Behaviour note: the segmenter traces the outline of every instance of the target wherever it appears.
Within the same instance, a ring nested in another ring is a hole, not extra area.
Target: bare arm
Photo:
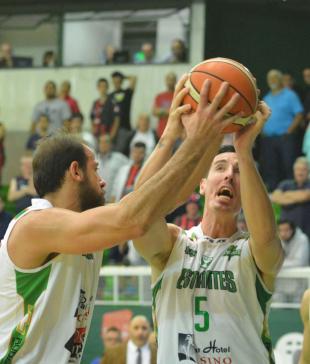
[[[300,311],[302,320],[304,325],[304,333],[303,346],[300,358],[299,364],[308,364],[310,361],[310,325],[309,323],[310,319],[309,315],[310,295],[310,290],[308,289],[305,293],[302,300],[301,307]]]
[[[279,189],[276,189],[271,195],[271,201],[280,205],[288,205],[296,203],[300,203],[305,202],[310,200],[310,191],[309,189],[293,191],[283,191]]]
[[[252,156],[252,147],[257,136],[262,128],[270,113],[266,104],[262,103],[259,110],[256,114],[257,122],[236,134],[235,147],[237,153],[240,173],[240,185],[242,205],[244,212],[250,235],[250,247],[258,269],[261,271],[263,279],[268,288],[273,289],[274,280],[283,262],[284,254],[280,240],[277,235],[276,225],[272,207],[266,190],[262,180],[255,166],[254,160]]]
[[[191,192],[203,176],[204,176],[219,148],[223,137],[222,130],[218,125],[226,125],[232,121],[230,120],[223,121],[226,113],[239,98],[235,96],[224,106],[218,110],[219,105],[227,90],[224,84],[211,104],[212,105],[208,105],[208,89],[202,92],[200,104],[196,112],[191,114],[185,123],[185,127],[188,135],[192,125],[199,120],[205,120],[210,129],[205,138],[205,149],[196,164],[204,167],[199,169],[195,168],[194,178],[190,173],[185,183],[187,187]],[[140,238],[134,241],[135,247],[139,252],[150,264],[152,268],[152,275],[153,279],[158,276],[166,264],[171,252],[176,236],[176,232],[179,229],[173,226],[168,229],[163,218],[155,222],[147,234]],[[155,155],[148,166],[149,174],[151,174],[152,168],[160,167],[159,161],[164,162],[169,153],[158,150],[158,159]],[[158,173],[161,173],[170,163],[175,158],[173,156]],[[172,196],[170,201],[171,203],[171,208],[175,206],[176,198]],[[148,178],[145,172],[141,180]],[[145,181],[141,188],[149,181]],[[176,188],[173,190],[177,191],[180,189]],[[184,144],[188,141],[186,138]]]
[[[182,136],[184,129],[180,120],[181,116],[188,119],[188,122],[190,122],[191,115],[185,115],[189,110],[188,105],[179,106],[187,92],[183,87],[188,75],[186,75],[181,78],[176,87],[172,103],[168,122],[162,137],[143,168],[136,183],[136,189],[140,186],[163,167],[171,157],[176,140]],[[214,156],[220,145],[221,139],[213,144],[206,143],[206,148],[202,157],[195,167],[193,171],[182,186],[178,192],[176,189],[174,202],[171,208],[171,210],[175,209],[178,205],[184,203],[199,183],[201,178],[206,175],[211,165]]]
[[[287,131],[289,134],[294,132],[298,127],[302,121],[303,119],[303,113],[297,113],[292,122]]]

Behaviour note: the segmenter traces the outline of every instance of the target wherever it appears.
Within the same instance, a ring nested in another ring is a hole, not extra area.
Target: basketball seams
[[[238,90],[233,86],[234,85],[229,84],[230,87],[241,96],[248,105],[253,115],[254,111],[251,104],[247,98]],[[192,73],[190,74],[197,73],[208,74],[208,75],[213,77],[223,82],[227,82],[227,81],[218,76],[206,71],[199,71],[195,70],[190,72]],[[192,86],[193,87],[194,87],[196,91],[198,91],[197,90],[191,82]]]
[[[251,73],[245,66],[238,62],[230,59],[229,58],[217,57],[215,58],[209,59],[201,62],[196,65],[196,66],[192,68],[191,72],[195,71],[200,65],[204,65],[208,63],[219,62],[225,63],[231,65],[240,70],[247,76],[250,81],[252,85],[255,90],[257,89],[256,85],[254,81],[254,77]]]

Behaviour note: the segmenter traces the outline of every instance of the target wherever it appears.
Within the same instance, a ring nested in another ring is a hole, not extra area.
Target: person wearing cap
[[[126,76],[122,73],[118,71],[116,71],[111,74],[112,82],[114,87],[114,91],[109,95],[110,100],[118,107],[116,112],[119,117],[120,123],[117,136],[115,149],[120,152],[125,153],[126,143],[130,135],[131,129],[132,131],[130,120],[130,113],[132,98],[136,85],[137,77],[132,75]],[[122,87],[124,80],[128,80],[128,88],[122,88]]]

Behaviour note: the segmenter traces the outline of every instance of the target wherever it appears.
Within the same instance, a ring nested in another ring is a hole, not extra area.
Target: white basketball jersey
[[[238,232],[227,239],[214,239],[204,236],[200,226],[181,232],[174,246],[165,269],[152,287],[153,293],[153,307],[154,321],[158,336],[158,364],[194,364],[261,364],[274,363],[272,348],[268,327],[268,317],[270,301],[272,293],[266,288],[257,269],[250,251],[248,237],[245,233]]]
[[[93,311],[100,267],[102,259],[102,253],[92,253],[80,255],[67,255],[61,254],[39,268],[31,269],[21,269],[14,265],[8,254],[7,243],[11,232],[17,221],[29,212],[53,207],[47,200],[39,199],[33,199],[31,207],[18,214],[9,226],[0,247],[0,265],[1,269],[0,280],[0,364],[53,364],[80,363]]]

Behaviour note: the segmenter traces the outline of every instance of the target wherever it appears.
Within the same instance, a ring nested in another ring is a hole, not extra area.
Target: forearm
[[[138,223],[149,224],[161,217],[165,216],[171,209],[175,202],[174,191],[179,190],[182,186],[186,179],[192,172],[204,153],[205,148],[202,142],[195,139],[189,139],[188,137],[179,149],[164,167],[141,186],[138,190],[127,196],[122,200],[127,205],[128,218],[134,220]],[[197,184],[203,174],[197,177]]]
[[[301,202],[310,200],[310,190],[306,189],[308,190],[290,191],[286,191],[284,192],[280,191],[276,191],[272,194],[271,198],[272,202],[282,205],[288,205]]]
[[[293,132],[297,129],[299,125],[302,121],[303,120],[303,116],[300,112],[299,114],[297,114],[293,120],[293,121],[289,127],[287,131],[289,132],[287,133],[291,133]]]
[[[143,184],[148,180],[164,166],[171,157],[173,153],[173,148],[175,144],[176,140],[171,136],[164,134],[160,139],[156,147],[148,159],[141,172],[135,185],[135,189],[139,188]]]
[[[256,244],[267,244],[274,240],[277,236],[277,232],[274,214],[268,195],[262,180],[256,168],[254,160],[251,154],[241,151],[238,155],[240,174],[240,185],[242,205],[251,237]]]

